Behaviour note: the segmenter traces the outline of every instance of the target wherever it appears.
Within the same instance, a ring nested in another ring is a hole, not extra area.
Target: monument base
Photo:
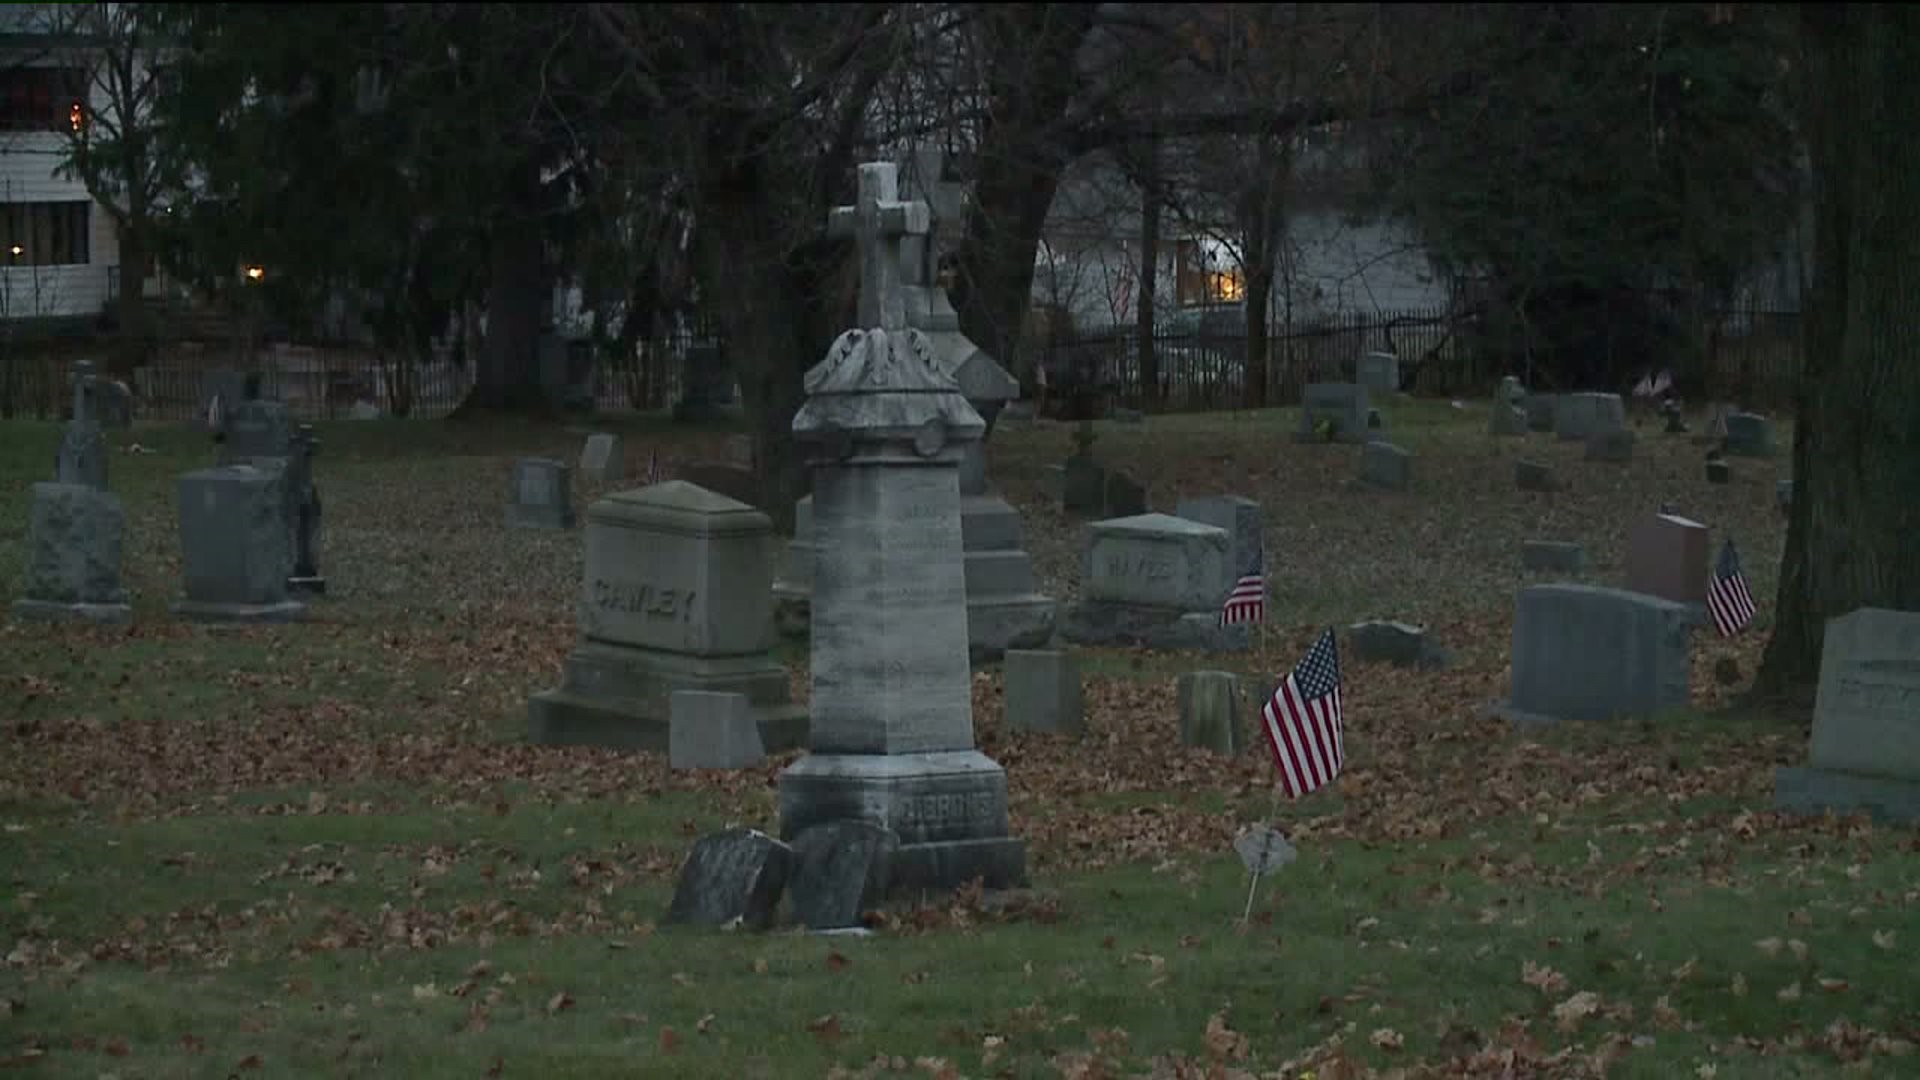
[[[1251,630],[1247,624],[1221,625],[1219,613],[1191,612],[1106,601],[1083,601],[1066,607],[1058,629],[1061,637],[1070,643],[1099,646],[1129,646],[1159,649],[1216,652],[1248,650],[1251,646]]]
[[[87,622],[105,624],[123,624],[132,621],[131,607],[125,603],[67,603],[24,598],[14,601],[12,608],[13,618],[23,622]]]
[[[248,604],[181,600],[170,605],[170,613],[176,618],[193,622],[222,623],[275,623],[296,621],[304,617],[308,609],[305,603],[289,600],[268,604]]]
[[[290,593],[310,595],[325,595],[327,590],[325,577],[315,576],[291,577],[287,578],[287,588]]]
[[[730,657],[695,657],[586,640],[568,655],[560,687],[529,697],[529,741],[544,745],[590,745],[624,750],[668,752],[670,725],[670,694],[679,689],[745,694],[750,699],[765,752],[776,753],[806,745],[809,722],[805,708],[790,703],[788,670],[764,654]]]
[[[979,877],[988,888],[1009,888],[1026,883],[1025,842],[1009,836],[1005,769],[981,752],[969,750],[913,754],[813,754],[799,760],[780,775],[781,839],[789,841],[810,826],[836,820],[859,819],[893,831],[901,840],[893,861],[890,891],[951,890]]]
[[[1789,767],[1775,770],[1775,808],[1797,814],[1819,814],[1830,811],[1843,815],[1863,811],[1882,822],[1908,823],[1920,820],[1920,782],[1809,767]]]

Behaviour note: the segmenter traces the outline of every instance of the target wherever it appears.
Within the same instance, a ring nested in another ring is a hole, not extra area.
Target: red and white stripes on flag
[[[1264,622],[1267,585],[1264,570],[1263,552],[1256,550],[1251,565],[1236,582],[1226,597],[1221,614],[1221,625]]]
[[[1757,610],[1743,574],[1733,542],[1729,539],[1724,546],[1711,576],[1706,599],[1706,606],[1719,632],[1724,636],[1733,636],[1746,627],[1752,620]]]
[[[1284,788],[1290,797],[1298,798],[1327,785],[1337,777],[1344,759],[1340,674],[1334,632],[1329,628],[1276,690],[1262,710],[1263,725]]]

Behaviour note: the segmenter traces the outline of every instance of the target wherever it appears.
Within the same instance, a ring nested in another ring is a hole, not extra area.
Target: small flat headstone
[[[749,697],[743,693],[687,690],[674,690],[669,697],[669,761],[671,769],[743,769],[763,764],[765,757],[759,727]]]
[[[1732,412],[1725,417],[1725,440],[1726,452],[1732,456],[1759,457],[1771,457],[1775,452],[1771,422],[1763,415],[1744,412]]]
[[[735,924],[761,930],[771,925],[793,867],[794,853],[789,846],[759,831],[747,828],[734,828],[708,834],[696,842],[681,870],[665,923],[722,926]]]
[[[1362,450],[1360,464],[1360,480],[1368,486],[1391,491],[1405,491],[1410,487],[1412,454],[1403,448],[1387,442],[1375,441],[1366,444]]]
[[[1688,703],[1690,617],[1685,605],[1625,590],[1555,582],[1521,589],[1512,634],[1512,691],[1506,713],[1517,724],[1550,723],[1557,720],[1594,721],[1648,717]]]
[[[1559,438],[1566,441],[1584,441],[1596,433],[1624,430],[1625,426],[1625,411],[1623,401],[1619,395],[1611,393],[1583,392],[1561,395],[1556,400],[1554,410],[1554,430]]]
[[[1348,631],[1348,641],[1350,650],[1355,659],[1361,662],[1384,662],[1399,666],[1416,666],[1428,652],[1428,645],[1424,630],[1419,627],[1395,621],[1369,621],[1353,624]]]
[[[1187,747],[1207,749],[1231,757],[1246,745],[1246,736],[1242,729],[1245,694],[1240,678],[1233,673],[1220,671],[1196,671],[1182,674],[1176,682],[1181,744]]]
[[[1534,432],[1553,432],[1559,395],[1548,393],[1529,393],[1522,402],[1527,419],[1528,429]]]
[[[794,870],[788,887],[795,918],[808,929],[821,930],[860,926],[864,915],[882,902],[891,883],[893,858],[899,847],[899,837],[891,830],[860,820],[833,820],[810,826],[793,838]]]
[[[1525,570],[1539,572],[1568,573],[1578,573],[1584,568],[1584,549],[1581,544],[1572,542],[1529,540],[1522,543],[1522,565]]]
[[[1515,462],[1515,480],[1517,488],[1523,491],[1552,493],[1559,490],[1559,484],[1552,466],[1545,463],[1522,459]]]
[[[608,433],[590,434],[580,456],[579,466],[582,477],[587,483],[600,484],[619,482],[624,476],[624,456],[622,442],[619,435]]]
[[[1353,443],[1364,442],[1368,428],[1369,401],[1367,387],[1357,383],[1309,383],[1302,388],[1302,422],[1295,438],[1299,442],[1337,441]]]
[[[1004,655],[1005,713],[1008,727],[1013,730],[1061,734],[1078,734],[1084,730],[1084,716],[1082,686],[1077,660],[1072,654],[1059,650],[1030,650],[1008,649]]]
[[[514,527],[563,530],[572,528],[575,522],[571,496],[571,470],[563,462],[542,458],[527,458],[515,462],[508,525]]]
[[[1731,477],[1731,467],[1724,459],[1714,459],[1705,462],[1706,478],[1709,483],[1723,485],[1730,483]]]
[[[1809,764],[1776,772],[1776,806],[1798,813],[1865,811],[1882,820],[1906,823],[1920,818],[1920,728],[1912,705],[1920,696],[1920,612],[1861,608],[1826,622],[1817,694],[1813,714]]]
[[[1357,363],[1357,382],[1366,387],[1370,393],[1389,394],[1396,393],[1400,387],[1399,358],[1393,353],[1376,351],[1364,354]]]

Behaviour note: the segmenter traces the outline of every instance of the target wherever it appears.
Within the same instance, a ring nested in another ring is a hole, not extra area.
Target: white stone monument
[[[1025,844],[1009,835],[1006,776],[1001,766],[974,748],[959,475],[967,444],[980,440],[986,427],[951,375],[938,368],[925,335],[907,324],[897,248],[900,236],[926,233],[929,218],[924,203],[897,201],[897,167],[886,163],[860,166],[857,206],[835,211],[835,219],[853,224],[861,249],[860,328],[843,333],[803,383],[808,396],[792,426],[814,472],[814,523],[818,544],[811,610],[811,751],[780,776],[781,836],[791,840],[812,826],[857,819],[894,831],[900,841],[890,869],[893,888],[949,888],[979,876],[990,888],[1016,884],[1025,879]]]

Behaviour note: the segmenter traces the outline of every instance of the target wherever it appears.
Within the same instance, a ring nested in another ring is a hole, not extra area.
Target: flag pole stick
[[[1270,786],[1270,802],[1268,816],[1270,829],[1266,846],[1263,850],[1260,865],[1264,866],[1271,851],[1271,839],[1277,830],[1272,830],[1271,820],[1277,817],[1280,791],[1277,783]],[[1250,881],[1247,899],[1240,922],[1243,929],[1248,925],[1255,900],[1260,879],[1262,875],[1257,871],[1250,870]]]

